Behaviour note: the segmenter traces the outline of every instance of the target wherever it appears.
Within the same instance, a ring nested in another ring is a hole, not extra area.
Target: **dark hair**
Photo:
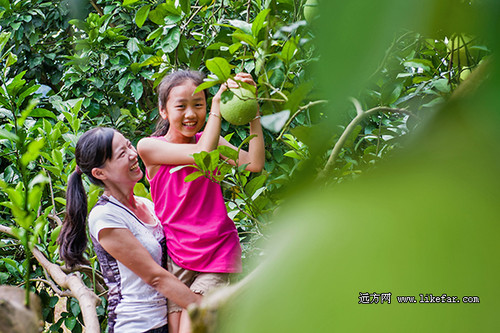
[[[158,93],[158,111],[166,107],[167,102],[170,93],[173,88],[182,84],[187,80],[191,80],[194,84],[198,85],[202,84],[205,77],[203,73],[198,71],[188,70],[179,70],[165,76],[162,80],[157,89]],[[156,129],[152,136],[161,136],[165,135],[168,131],[169,127],[169,123],[167,119],[163,119],[160,115],[158,121],[156,125]],[[207,91],[204,90],[205,100],[207,97]]]
[[[60,246],[59,252],[61,257],[69,267],[73,267],[78,264],[88,263],[83,254],[87,246],[86,224],[87,212],[87,195],[82,180],[82,174],[86,174],[91,182],[96,185],[104,186],[101,180],[95,178],[92,174],[92,169],[102,167],[112,156],[112,141],[116,130],[109,128],[98,127],[84,133],[78,140],[75,151],[76,169],[70,176],[68,181],[66,197],[66,215],[58,239]]]

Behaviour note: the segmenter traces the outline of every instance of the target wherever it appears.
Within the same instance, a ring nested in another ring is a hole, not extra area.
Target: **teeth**
[[[191,122],[187,123],[184,123],[185,126],[193,126],[197,123],[195,122]]]
[[[136,163],[133,165],[132,166],[130,169],[131,171],[135,170],[138,166],[138,163]]]

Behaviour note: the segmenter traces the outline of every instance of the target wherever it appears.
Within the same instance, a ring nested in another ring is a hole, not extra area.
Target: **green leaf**
[[[270,10],[271,9],[267,8],[259,13],[254,20],[254,22],[252,24],[252,33],[254,37],[257,37],[260,31],[265,25],[265,21]]]
[[[169,26],[169,25],[173,25],[181,21],[182,17],[183,16],[177,15],[169,15],[164,18],[164,25]]]
[[[14,78],[7,86],[7,90],[8,94],[12,96],[16,96],[19,90],[25,85],[26,81],[22,79],[26,71],[23,71],[14,77]]]
[[[90,30],[90,26],[84,21],[77,19],[71,19],[73,20],[69,20],[68,23],[73,25],[78,29],[82,31],[88,32]]]
[[[249,35],[252,33],[252,26],[251,24],[241,20],[228,20],[229,23],[231,27],[233,27],[242,31]]]
[[[64,323],[67,329],[68,328],[71,332],[75,326],[77,321],[75,317],[67,317],[66,319],[65,317]],[[128,0],[124,0],[124,2],[126,1]]]
[[[214,150],[209,153],[210,158],[210,162],[208,168],[208,170],[212,172],[215,171],[218,165],[219,159],[219,152],[218,150]]]
[[[28,145],[26,153],[24,153],[21,157],[21,161],[20,159],[21,164],[26,166],[29,162],[34,161],[40,154],[40,150],[44,145],[44,141],[45,140],[41,139],[39,140],[30,142]]]
[[[263,174],[262,174],[250,180],[245,186],[245,192],[250,196],[251,196],[255,193],[257,189],[261,188],[264,184],[267,178],[267,176]]]
[[[266,190],[266,188],[265,187],[261,187],[257,189],[253,195],[252,194],[251,200],[254,201],[260,196],[260,194]]]
[[[286,123],[288,119],[290,114],[290,110],[284,110],[274,114],[266,115],[261,117],[261,123],[263,127],[271,131],[276,133],[280,131]]]
[[[284,61],[287,65],[289,65],[291,60],[294,56],[297,50],[297,46],[295,40],[293,39],[289,39],[285,44],[281,52],[281,55]]]
[[[136,79],[132,81],[131,85],[131,89],[134,96],[136,100],[138,100],[142,97],[143,91],[143,86],[140,80],[138,79]]]
[[[169,171],[171,174],[185,168],[189,167],[192,168],[197,166],[191,165],[181,165],[176,167],[175,167],[169,170],[171,171]]]
[[[58,226],[52,230],[50,237],[51,237],[52,242],[56,242],[61,230],[62,226],[58,225],[60,226]]]
[[[30,114],[31,117],[48,118],[54,119],[57,120],[57,116],[51,111],[43,108],[36,108],[38,109],[34,109]]]
[[[191,7],[190,0],[180,0],[180,5],[183,12],[187,15],[189,15],[191,10]]]
[[[130,38],[127,43],[127,48],[128,52],[132,55],[140,51],[139,44],[139,42],[137,38]]]
[[[36,92],[40,87],[40,85],[33,85],[24,91],[19,95],[17,100],[16,102],[16,106],[20,107],[27,97]]]
[[[201,151],[201,152],[193,154],[192,156],[193,156],[195,163],[202,171],[207,171],[204,161],[208,154],[206,151]]]
[[[11,34],[10,32],[2,31],[4,32],[0,33],[0,54],[1,54],[6,44],[10,38]]]
[[[218,146],[217,150],[219,151],[220,155],[221,155],[234,161],[238,160],[238,152],[234,149],[228,146],[222,145],[220,146]]]
[[[233,33],[232,36],[245,43],[252,47],[254,49],[258,48],[257,47],[257,42],[255,38],[252,35],[243,33]]]
[[[240,42],[236,42],[238,43],[234,43],[230,46],[229,47],[229,52],[232,54],[234,54],[237,50],[241,48],[243,44]]]
[[[295,159],[302,160],[303,160],[303,156],[302,156],[295,151],[291,150],[292,151],[289,151],[285,153],[284,152],[284,156],[290,157]]]
[[[150,33],[146,38],[146,42],[147,41],[158,38],[158,37],[162,35],[163,31],[163,27],[160,27]]]
[[[258,136],[254,134],[252,135],[251,135],[245,138],[239,146],[238,149],[239,150],[252,139],[255,137],[256,137]]]
[[[117,85],[120,92],[121,93],[123,93],[129,81],[129,77],[130,76],[126,75],[125,76],[121,78]]]
[[[209,154],[208,152],[205,154],[203,154],[203,170],[212,171],[214,171],[211,168],[212,163],[212,159],[211,152]]]
[[[159,56],[152,56],[147,59],[143,61],[140,65],[142,67],[150,65],[155,66],[159,66],[163,64],[164,62],[164,60]]]
[[[138,2],[140,0],[123,0],[122,6],[129,6],[134,4]]]
[[[180,41],[180,29],[177,25],[168,31],[167,35],[163,41],[162,42],[162,50],[166,53],[170,53],[174,51],[177,47]]]
[[[189,182],[193,181],[202,176],[204,176],[204,173],[200,171],[196,171],[190,174],[185,177],[184,182]]]
[[[135,16],[135,22],[138,27],[141,28],[145,22],[149,14],[151,5],[144,5],[146,6],[142,6],[137,12]]]
[[[10,52],[8,53],[8,57],[6,63],[6,65],[4,66],[8,67],[16,63],[18,58],[16,57],[18,56]]]
[[[393,82],[395,83],[391,83],[384,86],[381,93],[381,100],[383,105],[389,105],[395,102],[399,97],[400,96],[403,89],[403,84],[399,82]]]
[[[206,67],[219,78],[220,81],[225,82],[230,76],[231,72],[231,68],[227,60],[221,57],[216,57],[206,61]]]
[[[411,59],[413,60],[405,61],[403,65],[406,67],[422,68],[425,71],[431,71],[431,68],[433,68],[433,65],[431,61],[426,59]]]
[[[34,211],[37,211],[41,204],[41,200],[43,192],[43,187],[39,186],[36,186],[29,191],[28,196],[28,208]]]
[[[55,197],[54,200],[59,203],[63,205],[64,206],[66,206],[66,200],[64,198],[60,197]]]
[[[148,17],[151,21],[158,25],[163,26],[164,22],[164,18],[168,15],[167,6],[165,3],[160,3],[155,9],[151,10],[150,11]]]
[[[78,302],[72,299],[71,303],[70,304],[71,312],[76,318],[81,312],[81,310]]]
[[[204,90],[216,85],[217,84],[221,82],[218,80],[208,80],[197,86],[197,87],[194,92],[195,93],[199,92],[200,91]]]
[[[451,88],[447,79],[442,78],[437,80],[432,83],[432,86],[438,90],[439,91],[445,93],[449,93],[451,90]]]
[[[19,138],[16,134],[8,131],[2,128],[0,128],[0,138],[7,139],[11,141],[12,142],[18,142]]]
[[[142,183],[138,182],[134,187],[134,194],[138,196],[148,198],[149,198],[150,200],[151,196],[145,185]]]

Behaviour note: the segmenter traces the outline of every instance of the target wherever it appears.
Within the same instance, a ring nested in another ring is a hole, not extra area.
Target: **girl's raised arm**
[[[246,170],[253,172],[259,172],[263,169],[265,161],[265,150],[263,132],[259,117],[258,117],[250,122],[250,135],[256,135],[256,137],[252,138],[249,143],[249,147],[248,151],[240,150],[238,161],[238,165],[248,164]],[[238,73],[235,78],[241,81],[254,85],[256,85],[251,75],[246,73]],[[221,137],[218,144],[228,146],[236,150],[237,148]],[[235,165],[234,161],[230,160],[228,162]]]
[[[226,85],[222,85],[218,92],[212,99],[212,106],[209,117],[202,135],[197,143],[185,143],[181,144],[168,142],[155,138],[143,138],[138,142],[137,147],[140,156],[148,168],[165,164],[171,164],[176,165],[189,164],[195,162],[191,155],[202,151],[211,151],[215,149],[219,142],[221,121],[220,110],[220,100],[222,92],[226,89]]]

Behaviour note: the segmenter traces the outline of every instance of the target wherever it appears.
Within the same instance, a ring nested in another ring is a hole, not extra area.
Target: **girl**
[[[232,220],[228,217],[220,186],[204,177],[185,183],[184,178],[195,169],[186,168],[170,173],[175,166],[195,163],[192,154],[204,151],[212,151],[219,145],[234,147],[220,136],[221,119],[219,107],[222,92],[228,88],[236,88],[238,84],[231,80],[222,86],[212,100],[212,105],[204,131],[200,132],[205,123],[207,102],[206,91],[201,91],[194,94],[196,87],[203,82],[203,75],[198,72],[184,70],[175,72],[165,77],[159,85],[159,111],[161,119],[152,137],[141,139],[138,144],[138,151],[146,167],[156,213],[164,227],[168,249],[167,268],[171,272],[198,294],[203,294],[214,287],[229,283],[228,273],[241,272],[241,251],[237,230]],[[248,164],[246,170],[258,172],[263,169],[265,158],[264,141],[260,121],[257,116],[250,124],[250,133],[257,136],[250,141],[248,151],[240,151],[239,164]],[[176,305],[174,300],[169,300],[169,333],[189,331],[189,319],[186,312]],[[255,85],[250,74],[240,73],[235,76],[236,80]]]
[[[134,186],[144,175],[138,165],[137,152],[131,144],[121,133],[109,128],[96,128],[83,134],[76,145],[75,156],[77,167],[68,180],[66,215],[59,238],[61,256],[69,266],[87,262],[83,256],[87,243],[86,229],[87,205],[87,197],[82,181],[83,173],[93,183],[104,187],[104,193],[89,215],[89,230],[105,281],[108,287],[108,332],[144,332],[167,333],[167,310],[165,296],[173,300],[183,307],[201,300],[201,296],[195,294],[169,272],[162,268],[162,243],[164,239],[163,231],[154,213],[152,202],[146,199],[132,195]]]

